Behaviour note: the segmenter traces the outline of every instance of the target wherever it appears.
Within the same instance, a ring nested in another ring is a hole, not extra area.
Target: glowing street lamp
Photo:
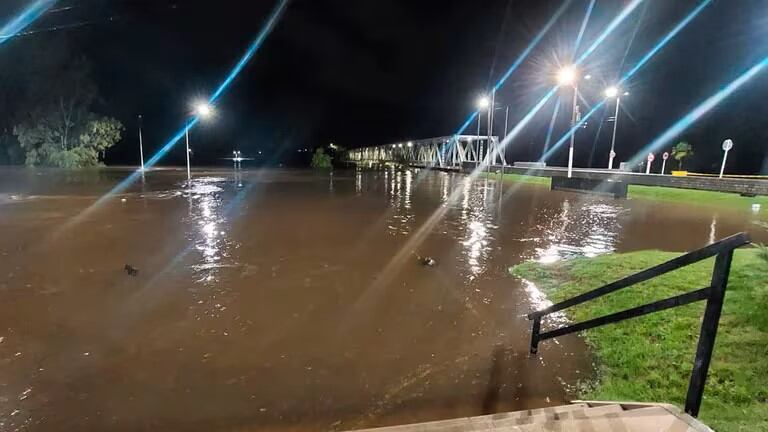
[[[563,86],[570,85],[574,85],[578,78],[578,74],[574,66],[567,66],[559,70],[557,74],[557,81],[559,85]]]
[[[237,150],[233,150],[233,157],[234,169],[238,169],[241,168],[241,161],[243,160],[242,156],[241,151]]]
[[[568,166],[568,178],[572,178],[573,159],[575,139],[575,127],[577,120],[579,107],[577,103],[578,95],[578,88],[577,84],[578,78],[578,72],[574,66],[568,66],[559,70],[557,74],[557,81],[560,86],[572,86],[574,91],[573,90],[572,112],[570,128],[570,140]]]
[[[199,102],[198,104],[197,102],[195,109],[195,113],[200,117],[205,119],[209,118],[212,114],[213,111],[211,105],[205,102]]]
[[[614,117],[614,121],[611,144],[611,148],[609,154],[609,158],[608,169],[613,169],[613,162],[616,155],[615,150],[615,142],[617,130],[618,121],[619,117],[620,97],[621,90],[615,86],[611,86],[604,91],[606,98],[616,98],[616,104]],[[625,92],[621,95],[625,96],[629,95],[629,92]]]
[[[213,108],[208,102],[196,102],[190,116],[196,116],[203,120],[210,118],[213,114]],[[191,179],[190,149],[189,142],[189,130],[191,126],[191,117],[188,117],[185,130],[186,152],[186,157],[188,181],[192,180]]]

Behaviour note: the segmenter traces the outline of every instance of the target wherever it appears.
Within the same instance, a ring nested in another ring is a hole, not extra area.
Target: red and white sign
[[[655,155],[653,153],[649,153],[647,157],[647,161],[649,162],[653,162],[655,158]]]
[[[662,156],[663,160],[665,160],[665,161],[669,158],[669,154],[668,152],[664,152]]]

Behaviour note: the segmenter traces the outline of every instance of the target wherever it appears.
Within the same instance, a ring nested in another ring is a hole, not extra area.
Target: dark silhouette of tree
[[[99,98],[97,88],[91,77],[91,68],[86,58],[74,56],[65,38],[40,37],[13,41],[3,46],[2,57],[15,59],[0,70],[0,163],[54,166],[72,168],[99,165],[99,155],[120,140],[123,127],[118,120],[98,115],[92,111]]]

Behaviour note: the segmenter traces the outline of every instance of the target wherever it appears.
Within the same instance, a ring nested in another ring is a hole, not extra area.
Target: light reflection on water
[[[189,189],[183,192],[187,194],[190,204],[188,236],[197,255],[190,267],[196,284],[201,287],[191,289],[195,304],[192,309],[197,321],[203,316],[211,318],[221,318],[222,314],[227,308],[227,303],[235,293],[230,292],[229,285],[221,280],[220,274],[223,268],[233,267],[238,264],[231,260],[231,250],[237,247],[237,243],[229,235],[231,224],[225,206],[223,206],[225,187],[231,185],[238,189],[243,187],[242,178],[236,170],[232,183],[221,177],[203,177],[193,179]],[[217,332],[209,328],[209,332]]]
[[[411,196],[412,194],[413,174],[412,170],[397,170],[393,168],[386,171],[385,184],[388,191],[388,197],[390,205],[394,211],[388,220],[387,226],[390,234],[395,235],[408,235],[413,231],[414,227],[415,216],[412,210]]]
[[[572,205],[569,200],[564,200],[558,214],[541,227],[544,234],[542,238],[537,239],[534,259],[541,263],[548,264],[577,256],[592,257],[614,251],[618,235],[621,229],[619,218],[623,211],[622,206],[606,202],[582,202]]]
[[[532,282],[527,280],[523,280],[523,287],[527,294],[532,308],[532,310],[541,310],[553,305],[544,292],[539,289],[537,285]],[[569,322],[569,320],[563,311],[558,311],[547,316],[543,323],[545,327],[553,327],[560,326]]]
[[[492,216],[487,205],[488,187],[481,187],[466,178],[463,182],[461,210],[458,222],[463,229],[464,234],[460,240],[464,247],[460,260],[466,262],[468,273],[467,278],[472,281],[486,270],[487,256],[490,250],[490,243],[493,239],[490,231],[497,229],[491,222]]]
[[[459,247],[455,258],[458,262],[457,269],[467,284],[474,284],[482,277],[494,277],[489,266],[502,247],[499,242],[500,229],[508,230],[513,227],[503,226],[515,220],[508,212],[520,212],[531,213],[528,219],[539,224],[523,228],[526,235],[518,239],[515,248],[524,254],[518,260],[532,259],[542,263],[553,263],[576,256],[592,257],[615,251],[618,235],[622,229],[621,217],[627,210],[619,202],[582,196],[572,199],[567,198],[555,202],[555,206],[532,206],[516,207],[514,193],[504,203],[497,198],[503,193],[503,184],[493,179],[478,178],[473,180],[468,177],[444,173],[435,173],[426,184],[416,186],[439,191],[441,205],[450,207],[444,218],[432,231],[455,237]],[[416,217],[411,207],[413,191],[411,171],[385,170],[384,175],[384,184],[389,203],[393,211],[388,224],[389,233],[406,235],[414,231],[424,220]],[[549,304],[545,294],[529,281],[524,281],[523,286],[527,301],[532,309],[540,309]],[[566,319],[563,313],[551,317],[550,324],[555,324]],[[458,190],[460,194],[453,194],[455,202],[448,202],[454,190]],[[533,256],[524,256],[527,250]]]

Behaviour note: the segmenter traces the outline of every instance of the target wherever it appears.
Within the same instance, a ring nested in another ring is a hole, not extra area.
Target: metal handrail
[[[697,416],[700,408],[704,387],[713,349],[733,255],[735,249],[750,243],[749,236],[742,232],[637,273],[527,315],[528,320],[533,320],[530,353],[535,355],[540,341],[621,321],[707,299],[696,355],[685,402],[685,411],[692,416]],[[611,314],[541,333],[541,321],[543,317],[562,310],[609,294],[703,260],[716,255],[710,286]]]

